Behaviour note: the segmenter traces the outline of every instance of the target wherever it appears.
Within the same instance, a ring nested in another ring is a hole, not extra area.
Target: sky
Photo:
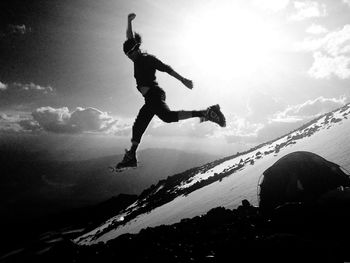
[[[144,101],[137,89],[133,73],[133,63],[123,54],[122,45],[126,38],[127,15],[132,12],[137,14],[132,28],[141,34],[143,41],[141,49],[156,56],[183,76],[192,80],[194,84],[193,90],[189,90],[178,81],[166,73],[157,72],[158,84],[167,92],[167,102],[172,110],[199,110],[218,103],[227,119],[227,128],[222,128],[212,123],[199,123],[198,118],[169,124],[155,117],[144,135],[141,148],[156,147],[208,152],[224,155],[241,151],[283,135],[320,115],[350,102],[350,0],[301,1],[283,0],[226,0],[218,1],[202,0],[180,1],[160,0],[102,0],[98,1],[76,0],[26,0],[1,0],[0,7],[0,139],[5,140],[9,136],[16,138],[40,138],[68,142],[66,147],[76,147],[75,138],[81,142],[95,144],[101,141],[101,145],[127,147],[130,141],[132,124]]]

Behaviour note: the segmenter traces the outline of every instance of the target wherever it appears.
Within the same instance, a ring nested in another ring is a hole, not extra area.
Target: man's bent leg
[[[126,150],[125,154],[122,161],[115,166],[116,170],[124,169],[125,168],[136,167],[137,165],[136,151],[139,144],[141,140],[141,138],[147,127],[154,115],[153,111],[145,104],[140,110],[133,125],[132,132],[132,141],[131,139],[132,144],[130,150]]]
[[[135,151],[136,151],[137,147],[140,142],[143,135],[145,131],[152,119],[154,115],[154,113],[152,109],[146,104],[140,109],[140,110],[136,118],[132,128],[132,140],[131,138],[132,145],[131,149]]]

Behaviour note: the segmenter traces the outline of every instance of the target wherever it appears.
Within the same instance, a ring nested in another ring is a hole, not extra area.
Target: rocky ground
[[[251,206],[247,200],[243,200],[241,206],[232,210],[219,207],[213,209],[203,216],[185,219],[178,223],[171,225],[145,229],[137,234],[125,234],[109,242],[87,247],[74,245],[69,239],[64,238],[51,247],[38,252],[28,249],[3,258],[3,262],[162,262],[281,262],[343,262],[350,261],[350,251],[348,250],[350,231],[348,224],[350,217],[349,212],[349,204],[345,202],[335,202],[309,205],[297,203],[286,204],[268,213],[264,213],[257,207]]]

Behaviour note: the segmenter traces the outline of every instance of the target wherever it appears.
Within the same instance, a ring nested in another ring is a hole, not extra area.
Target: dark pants
[[[171,111],[165,101],[166,97],[164,90],[159,87],[151,87],[148,91],[145,96],[145,103],[140,110],[133,125],[132,132],[132,141],[139,143],[141,140],[141,138],[152,119],[154,115],[158,116],[161,120],[168,123],[175,122],[179,121],[178,115],[178,111]]]

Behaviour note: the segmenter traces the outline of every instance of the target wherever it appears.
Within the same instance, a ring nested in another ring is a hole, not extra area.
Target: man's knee
[[[164,114],[157,115],[162,121],[167,123],[178,122],[179,118],[178,117],[178,112],[172,111],[171,111]]]
[[[175,119],[168,116],[159,116],[159,117],[163,122],[168,123],[176,122],[178,120],[175,120]]]

